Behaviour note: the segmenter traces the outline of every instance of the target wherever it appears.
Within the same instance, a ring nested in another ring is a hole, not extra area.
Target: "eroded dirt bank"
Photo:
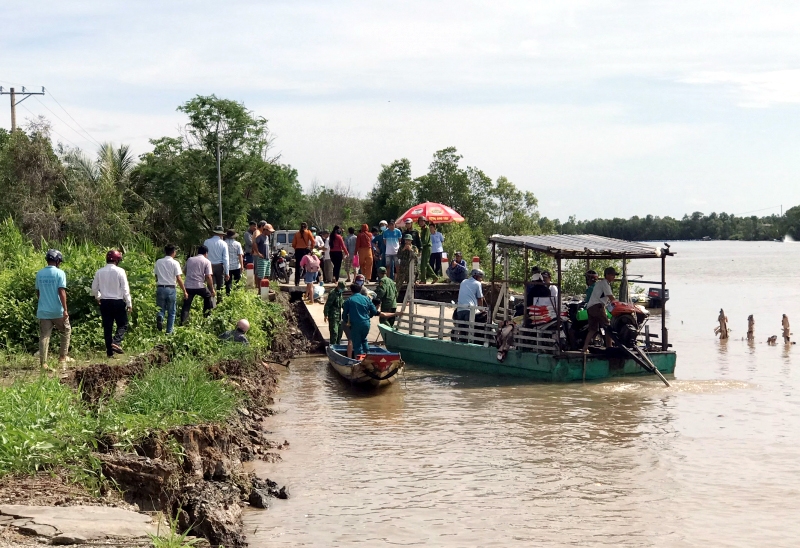
[[[286,498],[289,490],[264,478],[258,478],[244,470],[243,463],[257,459],[280,461],[280,452],[289,447],[289,441],[272,439],[262,426],[263,418],[270,414],[279,371],[288,359],[308,351],[309,343],[298,323],[294,307],[284,302],[287,325],[276,337],[269,355],[251,361],[228,359],[208,365],[207,370],[212,377],[231,384],[243,392],[244,402],[224,425],[204,424],[190,425],[154,432],[131,447],[120,447],[115,439],[107,437],[100,440],[95,455],[100,461],[103,475],[109,480],[97,495],[69,482],[65,475],[47,473],[25,478],[8,477],[0,480],[0,503],[44,505],[104,505],[137,508],[141,511],[161,511],[177,517],[180,531],[191,529],[193,535],[206,538],[214,546],[223,545],[227,548],[247,546],[242,532],[241,513],[245,504],[266,509],[271,497]],[[163,348],[155,348],[150,352],[119,365],[102,363],[68,371],[61,381],[80,391],[83,400],[92,407],[121,394],[129,382],[151,367],[162,367],[170,361]]]

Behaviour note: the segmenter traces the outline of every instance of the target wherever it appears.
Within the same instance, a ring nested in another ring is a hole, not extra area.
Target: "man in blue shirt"
[[[459,284],[467,278],[467,271],[466,262],[462,259],[462,252],[456,251],[454,257],[450,262],[449,266],[446,271],[446,275],[453,283],[457,283]]]
[[[484,306],[484,301],[482,287],[482,282],[484,274],[482,270],[478,269],[473,269],[470,277],[462,281],[459,287],[458,304],[459,305],[453,315],[453,318],[456,328],[454,333],[457,337],[466,334],[462,329],[469,326],[470,312],[470,307]],[[456,342],[466,342],[466,341],[455,338]]]
[[[221,226],[217,226],[213,231],[213,235],[202,244],[208,249],[207,259],[212,263],[212,274],[217,294],[217,299],[221,302],[221,290],[226,282],[230,279],[229,249],[223,238],[226,233],[225,229]]]
[[[373,302],[365,295],[361,294],[361,287],[354,283],[351,287],[352,296],[344,303],[342,319],[345,324],[349,326],[349,332],[348,339],[352,338],[354,356],[363,355],[367,354],[369,347],[367,339],[370,327],[370,318],[379,314]]]
[[[388,223],[388,228],[383,232],[382,237],[385,249],[385,266],[387,270],[388,277],[394,280],[397,268],[397,259],[403,234],[400,230],[396,228],[394,219],[390,219]]]
[[[61,338],[60,342],[59,365],[63,366],[67,360],[71,331],[67,306],[66,283],[66,275],[59,267],[63,260],[61,252],[50,248],[46,254],[47,266],[36,273],[35,282],[36,291],[38,299],[37,314],[40,325],[39,353],[41,366],[47,368],[46,362],[49,348],[50,338],[53,328],[60,332]]]

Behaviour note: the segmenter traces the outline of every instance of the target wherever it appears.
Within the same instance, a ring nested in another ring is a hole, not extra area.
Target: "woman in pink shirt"
[[[330,247],[330,257],[333,264],[333,280],[334,284],[338,283],[342,264],[343,261],[348,255],[344,240],[341,235],[342,231],[340,227],[337,224],[329,237]]]
[[[314,302],[313,287],[320,269],[319,250],[314,250],[313,252],[305,255],[302,258],[299,266],[304,269],[304,280],[306,284],[306,297],[310,305]]]

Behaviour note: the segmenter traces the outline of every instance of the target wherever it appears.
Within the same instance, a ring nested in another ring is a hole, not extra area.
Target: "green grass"
[[[153,545],[153,548],[192,548],[200,542],[200,539],[187,539],[189,531],[182,533],[178,532],[178,520],[176,516],[174,519],[169,520],[168,531],[162,535],[161,528],[161,521],[159,521],[158,531],[155,535],[147,533]]]
[[[121,398],[111,401],[100,413],[102,431],[113,435],[121,445],[131,444],[154,430],[165,430],[176,426],[225,421],[231,414],[239,401],[239,396],[234,389],[224,381],[211,379],[202,364],[185,359],[148,370],[141,378],[132,380]]]
[[[69,468],[80,476],[97,469],[90,456],[96,445],[97,420],[87,409],[76,392],[60,383],[58,379],[41,375],[34,379],[27,381],[18,380],[9,387],[0,390],[0,476],[11,473],[32,474],[41,470],[62,467]]]

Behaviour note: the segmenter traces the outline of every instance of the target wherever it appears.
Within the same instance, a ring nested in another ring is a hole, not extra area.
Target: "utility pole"
[[[45,95],[45,89],[43,86],[41,92],[28,92],[25,87],[22,87],[22,91],[18,93],[13,86],[8,91],[4,91],[4,87],[0,87],[0,95],[10,95],[11,117],[11,132],[15,131],[17,127],[16,120],[16,106],[32,95]],[[25,96],[19,100],[16,99],[17,95]]]
[[[217,158],[218,189],[219,209],[219,218],[220,226],[223,226],[222,197],[221,180],[221,163],[220,158],[219,139],[219,135],[217,132],[216,154]]]

